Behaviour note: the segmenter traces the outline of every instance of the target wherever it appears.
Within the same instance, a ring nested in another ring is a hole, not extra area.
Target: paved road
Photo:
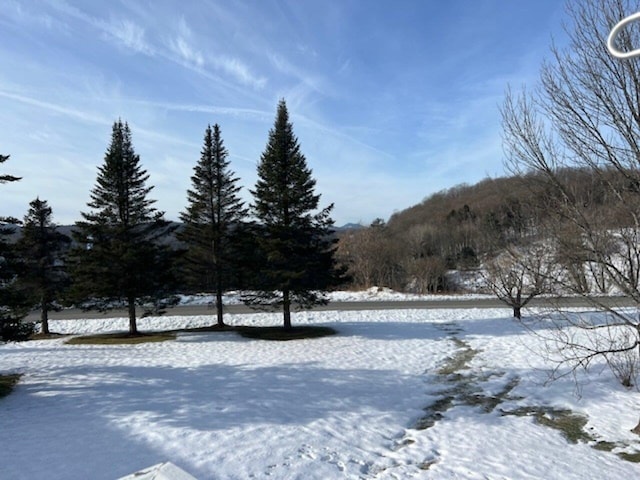
[[[315,311],[348,311],[371,310],[420,309],[458,309],[481,308],[510,308],[495,298],[464,298],[454,299],[450,297],[445,299],[386,301],[372,301],[332,302],[327,305],[315,307]],[[117,309],[102,313],[93,311],[86,312],[78,309],[68,309],[60,312],[51,312],[49,318],[53,320],[60,319],[76,319],[128,317],[127,310]],[[588,307],[593,305],[585,299],[579,298],[560,298],[556,299],[536,298],[529,305],[533,307],[548,307],[559,305],[566,308],[579,307]],[[206,305],[186,305],[168,309],[166,315],[177,316],[215,315],[215,309]],[[601,303],[611,307],[621,307],[634,305],[630,299],[610,297],[598,299]],[[253,313],[257,311],[242,304],[238,305],[225,305],[225,313],[238,314]],[[39,312],[32,312],[25,320],[34,321],[39,320]]]

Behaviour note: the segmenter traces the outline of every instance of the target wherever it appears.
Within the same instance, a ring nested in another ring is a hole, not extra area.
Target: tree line
[[[150,196],[149,176],[135,151],[129,125],[121,120],[114,121],[110,142],[81,220],[76,222],[70,238],[58,232],[53,221],[53,211],[46,200],[33,199],[23,222],[13,218],[0,217],[0,338],[9,339],[29,336],[33,327],[20,321],[35,305],[41,309],[41,332],[48,334],[48,311],[67,303],[87,308],[105,309],[124,305],[128,311],[130,335],[137,334],[137,307],[158,311],[176,302],[175,293],[178,286],[215,292],[217,326],[224,327],[222,293],[229,288],[248,289],[245,301],[251,305],[282,308],[284,328],[292,328],[291,308],[305,308],[327,301],[322,293],[343,281],[344,272],[336,262],[331,213],[333,204],[319,210],[320,195],[315,192],[315,181],[294,133],[285,101],[278,104],[275,122],[258,165],[258,180],[252,192],[254,203],[248,206],[240,199],[239,179],[232,170],[219,125],[206,127],[201,155],[194,168],[187,196],[187,206],[181,214],[182,229],[167,221]],[[18,242],[9,242],[8,237],[21,222],[22,228]],[[0,183],[19,181],[17,177],[2,175]],[[180,241],[180,248],[172,247],[168,239],[174,236]],[[1,156],[0,163],[4,163],[10,156]]]

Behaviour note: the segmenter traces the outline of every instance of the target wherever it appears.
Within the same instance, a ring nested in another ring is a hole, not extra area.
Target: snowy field
[[[388,288],[380,287],[372,287],[363,291],[341,291],[329,292],[327,295],[328,300],[332,302],[350,302],[354,301],[365,302],[378,301],[382,302],[399,301],[413,301],[420,300],[424,301],[435,300],[441,301],[446,300],[456,301],[462,299],[468,300],[475,299],[484,299],[486,298],[495,299],[495,295],[474,293],[460,294],[417,294],[397,292]],[[197,294],[193,295],[178,295],[180,305],[215,305],[215,296],[208,294]],[[223,295],[223,301],[225,305],[235,305],[242,304],[242,292],[233,291]]]
[[[380,311],[295,313],[294,324],[328,325],[340,332],[334,337],[286,342],[274,342],[244,339],[234,333],[183,333],[174,341],[126,346],[69,346],[59,339],[0,345],[0,373],[24,373],[13,394],[0,400],[0,479],[114,479],[168,460],[201,480],[212,479],[606,479],[639,478],[640,464],[623,460],[618,454],[640,452],[640,438],[629,431],[638,422],[640,393],[623,389],[606,370],[588,375],[580,398],[570,378],[544,386],[549,366],[536,354],[540,341],[508,318],[509,309]],[[77,333],[126,329],[126,319],[51,322],[51,331]],[[140,320],[140,330],[192,327],[211,323],[211,317],[165,317]],[[574,444],[545,420],[568,414],[585,420],[586,437]],[[230,324],[260,325],[281,323],[276,314],[227,315]]]

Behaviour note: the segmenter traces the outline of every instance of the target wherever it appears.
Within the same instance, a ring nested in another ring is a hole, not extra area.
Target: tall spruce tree
[[[239,178],[229,169],[228,152],[223,143],[219,125],[215,124],[213,130],[209,124],[205,132],[204,143],[200,159],[194,168],[191,189],[187,191],[188,203],[187,210],[180,215],[185,227],[178,237],[189,246],[185,254],[186,268],[190,284],[212,289],[216,292],[217,326],[224,327],[222,294],[234,275],[234,267],[238,266],[236,249],[234,248],[243,219],[248,213],[238,195],[241,187],[237,185]]]
[[[30,208],[23,222],[22,235],[18,243],[18,249],[24,261],[24,270],[18,281],[33,299],[33,305],[39,305],[41,312],[41,330],[43,334],[49,334],[48,314],[50,310],[56,308],[54,302],[68,284],[68,278],[64,269],[63,257],[70,244],[70,238],[56,230],[52,217],[52,209],[47,202],[37,198],[29,204]]]
[[[160,240],[173,228],[163,218],[164,213],[153,208],[154,201],[147,197],[153,187],[145,186],[150,176],[141,168],[139,156],[135,153],[128,124],[119,120],[113,125],[111,142],[106,153],[103,166],[99,167],[95,188],[91,191],[91,201],[87,204],[91,211],[81,213],[83,221],[77,222],[74,237],[79,245],[73,252],[73,279],[76,299],[85,299],[84,306],[101,309],[111,308],[119,302],[124,302],[128,309],[130,335],[137,335],[136,304],[155,302],[166,295],[170,280],[172,253]]]
[[[0,339],[6,340],[21,339],[24,327],[21,321],[28,311],[28,302],[24,294],[18,286],[17,281],[18,276],[22,269],[22,261],[16,250],[14,242],[9,242],[7,238],[15,232],[15,227],[19,222],[16,218],[0,216]],[[0,184],[19,181],[21,178],[3,173],[0,177]],[[0,155],[0,164],[9,160],[10,155]]]
[[[269,133],[269,139],[258,166],[258,180],[252,193],[255,199],[253,210],[262,231],[258,237],[258,242],[263,258],[258,277],[260,281],[260,292],[253,302],[266,302],[272,305],[282,306],[284,329],[291,329],[291,304],[301,308],[309,308],[316,304],[326,303],[326,297],[320,292],[337,284],[340,280],[341,272],[337,269],[334,257],[335,245],[331,238],[333,221],[330,216],[333,205],[317,212],[320,196],[314,192],[316,183],[301,151],[290,122],[285,100],[280,100],[274,126]]]

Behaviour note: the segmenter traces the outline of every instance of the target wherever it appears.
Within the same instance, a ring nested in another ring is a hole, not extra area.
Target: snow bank
[[[400,301],[423,300],[452,300],[482,298],[495,298],[495,295],[481,294],[421,294],[401,293],[385,287],[372,287],[362,291],[342,291],[330,292],[327,294],[329,301],[340,302],[385,301]],[[215,296],[209,293],[200,293],[189,295],[178,295],[180,305],[215,305]],[[242,303],[242,292],[238,291],[226,292],[223,298],[224,305],[234,305]]]

